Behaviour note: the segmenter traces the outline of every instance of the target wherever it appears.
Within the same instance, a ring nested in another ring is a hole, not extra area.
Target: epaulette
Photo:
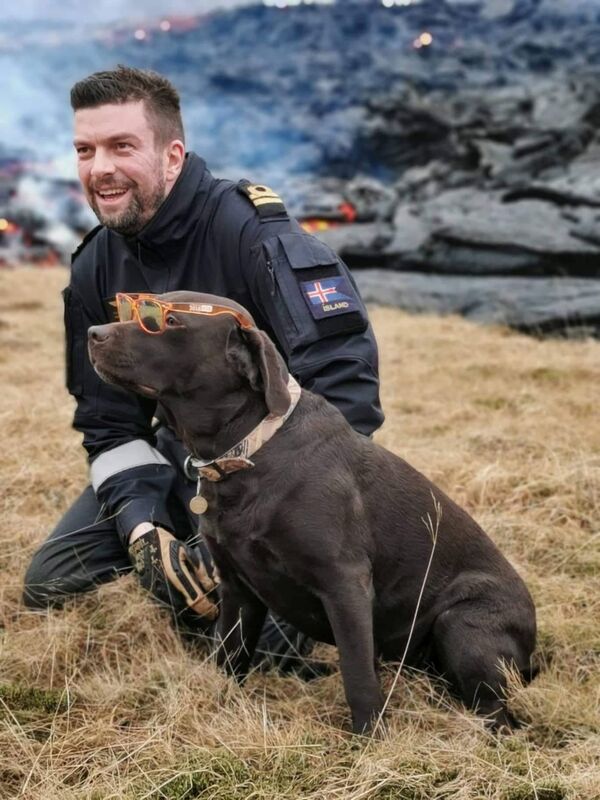
[[[237,189],[249,199],[255,207],[261,220],[264,221],[268,218],[283,216],[287,216],[287,212],[284,204],[280,197],[270,188],[262,184],[252,184],[249,180],[243,179],[237,183]]]
[[[81,242],[76,249],[71,255],[71,265],[76,258],[89,241],[91,241],[104,226],[102,225],[98,225],[88,232],[83,238]]]

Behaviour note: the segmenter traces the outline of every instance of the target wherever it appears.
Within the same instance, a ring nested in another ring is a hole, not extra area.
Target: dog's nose
[[[101,343],[105,341],[109,338],[110,334],[110,329],[109,325],[97,325],[95,326],[91,326],[88,330],[88,341],[96,343]]]

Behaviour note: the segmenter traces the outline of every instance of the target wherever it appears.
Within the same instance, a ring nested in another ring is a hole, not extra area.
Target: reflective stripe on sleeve
[[[90,479],[95,492],[106,480],[114,475],[126,470],[137,467],[152,464],[170,465],[169,460],[144,440],[135,440],[114,448],[98,456],[92,463],[90,467]]]

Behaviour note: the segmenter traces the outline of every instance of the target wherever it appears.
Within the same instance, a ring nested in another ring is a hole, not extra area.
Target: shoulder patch
[[[240,180],[237,185],[238,190],[247,197],[254,205],[262,221],[269,217],[288,215],[284,204],[280,197],[271,189],[263,184],[253,184],[246,180]]]
[[[318,320],[346,313],[360,311],[355,292],[352,289],[347,278],[342,275],[335,275],[327,278],[300,282],[302,294],[314,319]]]
[[[96,236],[103,227],[103,225],[98,225],[88,232],[83,238],[81,242],[71,256],[71,265],[76,258],[88,243],[90,241]]]

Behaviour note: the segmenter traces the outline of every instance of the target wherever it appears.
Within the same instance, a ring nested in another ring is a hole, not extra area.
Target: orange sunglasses
[[[223,305],[204,303],[171,302],[159,300],[153,294],[134,294],[116,293],[116,303],[119,322],[125,322],[136,320],[144,331],[149,334],[160,334],[164,332],[167,326],[167,314],[171,311],[207,316],[216,316],[226,314],[234,317],[241,328],[246,329],[255,328],[254,322],[235,309]]]

